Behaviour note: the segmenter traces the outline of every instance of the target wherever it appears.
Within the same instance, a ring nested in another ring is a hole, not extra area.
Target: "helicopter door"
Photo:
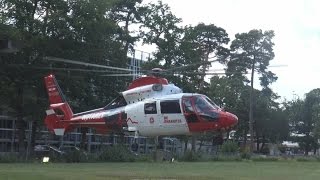
[[[169,135],[182,134],[187,132],[188,131],[186,122],[181,110],[180,101],[179,99],[173,99],[171,100],[161,100],[160,103],[160,112],[161,112],[159,124],[160,122],[160,126],[161,132],[164,135]]]
[[[155,101],[148,101],[144,103],[144,118],[143,118],[145,122],[144,121],[144,126],[145,128],[139,131],[146,133],[147,134],[152,134],[155,130],[155,129],[159,128],[159,124],[158,120],[159,118],[157,106],[157,102]]]
[[[195,112],[195,110],[192,105],[192,97],[184,97],[182,101],[183,109],[184,114],[186,119],[188,123],[193,123],[198,122],[198,120],[197,116]]]

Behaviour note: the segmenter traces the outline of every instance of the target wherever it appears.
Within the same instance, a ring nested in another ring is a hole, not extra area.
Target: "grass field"
[[[18,163],[0,164],[0,179],[3,180],[57,180],[84,180],[127,179],[160,179],[164,180],[175,179],[201,179],[199,180],[210,179],[226,180],[228,179],[251,180],[255,179],[264,180],[313,180],[320,179],[320,162],[301,162],[289,161],[287,162],[195,162],[191,163],[183,162],[170,163],[166,162],[160,163],[77,163],[73,164],[57,163],[44,164],[36,163]]]

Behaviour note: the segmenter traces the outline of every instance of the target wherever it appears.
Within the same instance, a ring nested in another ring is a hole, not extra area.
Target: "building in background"
[[[150,53],[139,50],[134,50],[132,53],[128,54],[129,60],[129,69],[133,70],[132,71],[131,73],[133,74],[133,80],[138,78],[140,76],[144,74],[141,71],[141,67],[143,63],[144,62],[148,61],[151,57],[151,55]]]

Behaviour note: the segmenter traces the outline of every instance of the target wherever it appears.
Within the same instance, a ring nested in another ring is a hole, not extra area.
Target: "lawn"
[[[289,161],[285,162],[192,162],[180,162],[170,163],[166,162],[160,163],[77,163],[73,164],[57,163],[44,164],[36,163],[17,163],[0,164],[0,180],[33,180],[37,179],[42,180],[84,180],[127,179],[160,179],[164,180],[175,179],[217,179],[221,180],[230,179],[249,180],[253,179],[278,180],[296,180],[320,179],[320,162],[304,162]]]

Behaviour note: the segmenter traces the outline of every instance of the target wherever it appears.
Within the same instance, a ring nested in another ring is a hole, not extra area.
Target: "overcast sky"
[[[278,76],[278,80],[272,85],[272,89],[283,98],[291,99],[295,96],[304,97],[304,94],[315,88],[320,88],[320,1],[316,0],[236,0],[162,0],[162,2],[168,4],[175,15],[183,20],[183,25],[196,25],[201,22],[208,24],[212,23],[225,29],[232,41],[236,33],[248,32],[252,29],[275,30],[274,46],[275,58],[271,61],[271,65],[287,65],[287,67],[269,68]],[[157,0],[146,0],[143,2],[157,2]]]

